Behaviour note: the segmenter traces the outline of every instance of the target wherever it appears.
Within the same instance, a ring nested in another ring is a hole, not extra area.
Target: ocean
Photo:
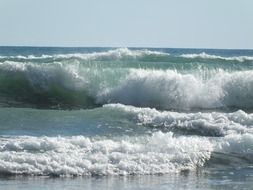
[[[189,49],[157,48],[65,48],[43,47],[0,47],[0,189],[138,189],[252,189],[253,183],[253,50]]]

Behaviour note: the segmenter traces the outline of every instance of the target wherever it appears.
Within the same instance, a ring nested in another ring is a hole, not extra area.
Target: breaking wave
[[[147,50],[148,49],[136,50],[130,50],[127,48],[117,48],[119,49],[110,50],[103,52],[83,53],[64,54],[44,55],[38,56],[30,55],[26,56],[22,55],[12,56],[0,56],[0,60],[18,60],[20,61],[25,60],[23,61],[49,60],[54,61],[66,59],[73,59],[94,60],[105,60],[126,59],[132,59],[139,58],[147,56],[159,56],[168,56],[171,54],[162,52]]]
[[[196,60],[197,62],[200,58],[202,61],[206,60],[226,61],[231,62],[235,61],[236,62],[248,62],[252,63],[253,59],[253,56],[222,56],[209,54],[204,52],[200,53],[192,53],[177,55],[173,55],[167,52],[170,50],[164,51],[160,51],[162,50],[157,51],[154,49],[151,50],[147,49],[136,49],[120,48],[116,48],[118,49],[113,49],[105,51],[94,52],[84,53],[74,53],[56,54],[24,55],[8,55],[10,56],[2,55],[0,57],[0,61],[30,61],[37,62],[35,61],[41,62],[41,61],[45,62],[60,61],[73,59],[91,61],[103,61],[124,60],[139,59],[143,61],[174,61],[178,63],[185,62],[189,59],[189,61]]]
[[[81,136],[69,137],[31,137],[27,136],[11,137],[0,137],[0,173],[14,175],[76,176],[105,175],[149,175],[173,173],[188,170],[193,170],[199,167],[216,165],[219,164],[228,167],[238,164],[242,165],[252,164],[252,158],[253,148],[252,146],[253,138],[252,134],[235,135],[231,135],[221,138],[206,138],[195,136],[176,136],[172,133],[155,132],[151,136],[147,135],[135,137],[126,136],[119,138],[90,138]],[[230,161],[227,162],[221,162],[221,159]]]
[[[78,63],[66,64],[58,62],[43,64],[25,63],[6,61],[0,64],[0,102],[2,106],[24,106],[52,108],[90,108],[99,106],[109,103],[121,103],[129,105],[162,109],[190,110],[193,109],[215,109],[235,107],[241,109],[253,109],[253,71],[239,71],[211,70],[201,69],[187,73],[169,69],[163,70],[140,69],[126,68],[114,68],[86,67]]]
[[[226,57],[214,55],[211,55],[204,52],[203,52],[199,54],[182,54],[181,57],[185,58],[196,59],[194,58],[209,59],[213,59],[229,61],[236,61],[240,62],[249,61],[253,61],[253,56],[240,56]]]
[[[214,168],[218,170],[224,168],[252,167],[253,162],[253,59],[251,50],[228,50],[154,49],[120,48],[116,49],[108,48],[61,48],[1,47],[0,66],[0,176],[18,175],[67,176],[155,175],[195,170],[201,168]]]
[[[178,172],[182,170],[190,170],[203,165],[210,156],[212,149],[211,143],[204,139],[200,139],[196,137],[173,137],[172,133],[165,134],[158,131],[151,136],[133,137],[125,137],[118,139],[99,139],[87,138],[82,136],[68,137],[22,137],[10,138],[2,137],[0,141],[0,173],[37,175],[62,175],[66,176],[71,175],[133,175],[162,174],[174,172]]]
[[[210,136],[216,137],[229,135],[232,134],[238,134],[253,133],[253,114],[248,114],[241,110],[232,113],[212,112],[203,113],[199,112],[193,113],[185,113],[166,111],[159,111],[155,109],[147,108],[141,108],[119,104],[109,104],[102,106],[105,108],[125,115],[132,120],[134,120],[137,125],[149,126],[149,127],[162,129],[164,131],[172,131],[176,133],[180,133],[193,135]]]
[[[163,109],[182,109],[184,110],[196,108],[207,109],[227,107],[248,108],[253,108],[253,71],[235,72],[231,73],[220,71],[216,72],[213,76],[208,79],[203,79],[198,76],[194,76],[194,74],[181,74],[171,70],[161,71],[134,70],[117,86],[111,89],[102,96],[102,100],[99,99],[99,102],[121,103],[129,105],[158,108]]]

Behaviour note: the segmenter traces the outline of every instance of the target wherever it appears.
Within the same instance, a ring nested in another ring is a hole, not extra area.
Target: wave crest
[[[126,116],[135,121],[138,125],[142,125],[147,126],[154,128],[158,128],[164,131],[168,130],[169,131],[177,132],[185,134],[197,135],[218,137],[219,136],[224,136],[232,134],[238,134],[253,133],[253,114],[248,114],[241,110],[235,112],[229,113],[212,112],[206,113],[196,112],[198,113],[185,113],[166,111],[159,111],[155,109],[147,108],[141,108],[119,104],[107,104],[102,107],[118,112],[126,114]]]
[[[230,73],[222,71],[218,71],[209,79],[203,79],[193,75],[194,74],[181,74],[171,70],[163,71],[142,70],[134,70],[117,86],[106,91],[99,96],[98,102],[109,103],[120,103],[137,106],[148,107],[152,107],[162,109],[177,109],[186,110],[198,108],[207,109],[222,108],[226,107],[249,108],[253,107],[253,71],[234,72]]]
[[[205,59],[217,59],[229,61],[236,61],[240,62],[249,61],[253,61],[253,57],[251,56],[242,56],[226,57],[220,56],[208,54],[204,52],[203,52],[199,54],[182,54],[181,57],[186,58],[194,59],[198,58]]]
[[[139,57],[152,56],[169,56],[170,54],[168,53],[153,51],[146,49],[135,50],[131,50],[127,48],[117,48],[119,49],[115,49],[101,52],[85,53],[62,54],[46,55],[37,56],[31,55],[25,56],[21,55],[13,56],[0,56],[0,60],[23,60],[27,61],[44,60],[54,60],[54,61],[66,59],[72,59],[93,60],[104,60],[125,59],[129,59],[133,58],[134,59]]]

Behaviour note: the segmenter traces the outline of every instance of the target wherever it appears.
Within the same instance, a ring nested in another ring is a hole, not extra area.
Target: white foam
[[[215,108],[231,106],[235,106],[241,108],[253,108],[253,71],[248,71],[226,72],[221,70],[217,71],[208,79],[203,79],[199,76],[191,74],[183,74],[170,70],[150,70],[136,69],[131,71],[129,75],[118,84],[118,86],[106,90],[98,95],[98,102],[103,103],[120,103],[137,106],[148,107],[153,107],[163,109],[183,109],[185,110],[195,108]]]
[[[251,56],[242,56],[226,57],[214,55],[211,55],[204,52],[203,52],[199,54],[183,54],[180,56],[184,58],[188,58],[195,59],[193,58],[209,59],[218,59],[230,61],[237,61],[241,62],[248,61],[253,61],[253,57]]]
[[[197,78],[190,74],[186,74],[184,75],[171,70],[164,71],[160,70],[147,70],[137,69],[139,70],[134,70],[116,87],[111,89],[105,93],[100,95],[98,102],[120,103],[137,106],[150,107],[162,108],[163,109],[179,108],[185,109],[193,107],[217,107],[221,106],[221,102],[218,101],[224,96],[221,88],[215,84],[210,83],[206,85],[203,81]]]
[[[218,143],[217,144],[215,149],[217,150],[215,151],[219,151],[223,153],[232,153],[237,154],[243,157],[244,156],[250,156],[250,160],[252,160],[253,148],[253,134],[251,133],[248,133],[244,134],[232,134],[225,137]]]
[[[87,138],[82,136],[68,137],[13,137],[0,139],[0,172],[7,172],[15,174],[44,175],[48,175],[52,174],[57,175],[121,175],[138,174],[142,175],[147,174],[162,174],[181,171],[182,170],[192,170],[198,166],[202,166],[210,157],[212,146],[208,140],[204,138],[190,137],[173,137],[173,133],[165,133],[157,132],[151,136],[129,137],[125,137],[110,139]]]
[[[63,54],[45,55],[37,56],[31,55],[25,56],[21,55],[15,56],[1,56],[0,59],[13,59],[28,60],[53,59],[57,60],[58,59],[69,59],[74,58],[78,59],[91,60],[101,59],[106,60],[126,58],[134,58],[141,57],[147,55],[159,55],[164,56],[169,55],[169,53],[147,50],[148,49],[135,50],[131,50],[127,48],[119,48],[115,49],[101,52],[83,53]]]
[[[105,108],[118,111],[127,114],[130,118],[135,120],[137,124],[142,125],[146,125],[154,127],[162,127],[169,130],[175,129],[177,130],[181,130],[185,133],[188,132],[191,134],[197,134],[209,136],[222,136],[230,134],[238,134],[253,133],[253,114],[248,114],[240,110],[232,113],[211,112],[205,113],[200,112],[194,113],[183,113],[168,111],[159,111],[155,109],[145,108],[140,108],[118,104],[109,104],[104,106]]]
[[[224,157],[232,155],[237,155],[243,159],[244,157],[252,161],[251,155],[253,154],[253,134],[248,133],[242,134],[230,134],[224,137],[219,137],[211,138],[196,136],[175,136],[170,131],[169,133],[155,132],[151,136],[147,135],[137,136],[125,136],[109,138],[103,137],[97,137],[91,138],[82,136],[64,137],[33,137],[29,136],[9,137],[0,137],[0,173],[22,174],[35,175],[49,175],[70,176],[75,175],[79,176],[86,175],[144,175],[163,174],[179,172],[183,170],[193,170],[197,167],[203,167],[210,159],[213,152],[218,153],[222,153]]]

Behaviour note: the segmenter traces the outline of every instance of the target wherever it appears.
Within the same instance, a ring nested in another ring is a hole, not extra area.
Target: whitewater
[[[239,171],[245,175],[252,172],[253,134],[253,50],[172,49],[130,48],[50,48],[28,47],[0,47],[0,176],[39,176],[68,178],[78,176],[92,178],[98,176],[142,176],[146,178],[150,176],[157,180],[169,175],[171,179],[183,173],[192,173],[196,172],[205,173],[201,176],[218,176],[223,175],[231,179],[234,174]],[[191,179],[196,180],[196,175],[192,175]]]

